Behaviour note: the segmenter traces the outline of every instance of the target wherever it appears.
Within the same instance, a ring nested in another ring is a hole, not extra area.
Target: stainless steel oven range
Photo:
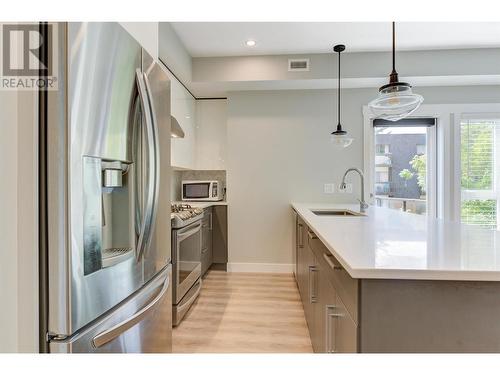
[[[173,282],[173,326],[178,325],[200,293],[201,287],[201,268],[202,226],[203,210],[198,208],[194,208],[189,205],[184,204],[180,205],[172,205],[172,260]]]

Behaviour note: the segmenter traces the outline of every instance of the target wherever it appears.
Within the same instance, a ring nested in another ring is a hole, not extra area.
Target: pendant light
[[[345,148],[349,146],[353,142],[353,138],[348,137],[346,131],[342,129],[341,120],[341,78],[340,59],[340,55],[345,49],[345,45],[335,45],[333,51],[338,53],[338,96],[337,94],[338,102],[338,122],[337,127],[335,131],[331,133],[331,140],[334,145],[339,148]]]
[[[403,82],[399,82],[398,78],[398,74],[395,67],[395,21],[392,24],[392,62],[393,66],[389,83],[379,88],[379,97],[371,101],[368,105],[375,117],[392,121],[396,121],[406,117],[416,110],[423,101],[423,96],[413,93],[410,84]]]

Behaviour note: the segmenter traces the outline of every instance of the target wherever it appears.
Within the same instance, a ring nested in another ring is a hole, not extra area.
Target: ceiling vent
[[[309,71],[310,64],[309,59],[288,59],[288,71]]]

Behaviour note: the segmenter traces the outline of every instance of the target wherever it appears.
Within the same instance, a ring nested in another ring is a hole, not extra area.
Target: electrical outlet
[[[338,188],[339,193],[344,194],[351,194],[353,191],[352,183],[346,183],[346,185],[345,189],[342,189],[339,183],[339,190]]]
[[[335,184],[331,183],[328,183],[324,184],[324,193],[327,194],[331,194],[335,193]]]

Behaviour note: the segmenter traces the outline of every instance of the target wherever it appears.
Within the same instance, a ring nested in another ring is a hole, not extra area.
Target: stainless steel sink
[[[314,209],[316,210],[311,210],[315,215],[322,216],[366,216],[366,214],[349,210],[347,209]]]

